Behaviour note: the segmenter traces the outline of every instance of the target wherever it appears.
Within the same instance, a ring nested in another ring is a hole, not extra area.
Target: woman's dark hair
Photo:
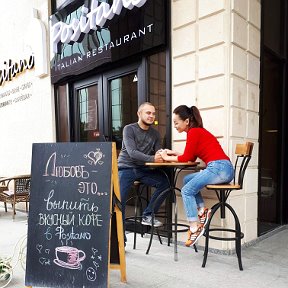
[[[188,106],[184,105],[180,105],[174,109],[173,113],[179,116],[180,119],[184,121],[187,119],[189,119],[189,127],[193,128],[198,127],[203,128],[203,124],[201,114],[200,116],[200,112],[196,106],[192,106],[189,108]]]

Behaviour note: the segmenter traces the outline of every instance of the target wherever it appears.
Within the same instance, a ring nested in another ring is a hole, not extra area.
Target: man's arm
[[[161,163],[165,162],[164,161],[164,160],[160,152],[162,150],[158,150],[154,156],[154,162]]]
[[[137,151],[137,147],[135,139],[135,135],[134,131],[131,126],[125,126],[123,130],[123,141],[128,154],[132,159],[137,160],[143,162],[154,162],[154,155],[147,155],[138,150]]]

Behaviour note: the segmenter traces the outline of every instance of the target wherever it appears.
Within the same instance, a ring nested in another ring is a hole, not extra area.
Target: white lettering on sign
[[[92,30],[97,30],[98,27],[103,27],[106,21],[112,19],[117,14],[119,16],[123,7],[129,10],[131,10],[135,7],[141,8],[145,4],[147,0],[114,0],[111,6],[107,3],[102,1],[100,5],[97,0],[92,0],[90,8],[90,12],[88,13],[89,9],[82,5],[80,19],[74,18],[69,24],[62,22],[58,22],[52,26],[51,22],[51,36],[52,46],[51,48],[54,53],[57,53],[57,47],[59,42],[66,43],[77,42],[82,32],[86,34]]]
[[[149,25],[142,27],[138,30],[134,31],[130,34],[123,35],[118,38],[114,39],[114,40],[102,45],[97,48],[94,48],[86,53],[86,54],[80,56],[78,55],[72,58],[59,61],[57,63],[53,68],[55,72],[61,71],[59,70],[65,69],[84,60],[91,58],[96,57],[102,53],[113,49],[118,46],[124,45],[130,43],[136,39],[138,39],[141,37],[153,32],[154,27],[153,23],[149,24]]]

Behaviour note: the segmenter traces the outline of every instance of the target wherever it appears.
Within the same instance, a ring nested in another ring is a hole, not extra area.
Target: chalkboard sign
[[[112,160],[116,155],[114,143],[97,143],[68,143],[46,144],[33,144],[32,159],[30,208],[29,212],[26,272],[25,286],[82,288],[86,287],[108,287],[108,271],[110,263],[110,234],[112,193],[113,189],[113,179],[112,174],[116,164]],[[118,236],[123,235],[123,231],[116,231]]]

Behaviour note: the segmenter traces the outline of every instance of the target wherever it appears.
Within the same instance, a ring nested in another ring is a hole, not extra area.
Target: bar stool
[[[149,203],[148,194],[148,192],[146,196],[143,196],[143,192],[147,186],[140,181],[137,180],[133,183],[135,194],[128,199],[127,198],[126,205],[129,201],[134,200],[134,215],[125,218],[125,222],[132,223],[134,227],[133,230],[134,237],[133,242],[133,249],[136,249],[137,233],[137,226],[141,228],[140,233],[142,238],[144,234],[144,233],[148,231],[144,231],[143,226],[141,223],[142,219],[143,211],[143,204],[146,203],[146,204],[145,208]],[[157,228],[156,231],[160,243],[162,244],[162,241]]]
[[[206,237],[205,242],[204,256],[202,266],[204,268],[206,264],[208,254],[209,244],[209,239],[224,241],[235,241],[235,247],[238,260],[239,268],[242,272],[243,269],[241,257],[241,240],[244,236],[241,230],[239,219],[234,209],[226,202],[231,192],[235,190],[241,190],[243,185],[243,181],[246,169],[250,160],[254,144],[250,142],[246,142],[245,144],[237,144],[235,154],[237,155],[234,167],[234,171],[235,173],[233,183],[227,184],[206,185],[207,190],[215,190],[219,202],[214,205],[211,209],[211,215],[209,219],[205,228],[204,236]],[[221,218],[225,220],[225,207],[232,213],[235,223],[235,229],[221,228],[210,228],[211,222],[217,210],[220,209]],[[209,234],[215,231],[234,233],[235,237],[220,237]]]
[[[134,234],[133,249],[136,249],[137,225],[141,227],[141,238],[144,235],[143,228],[141,224],[142,215],[143,211],[143,201],[145,201],[147,205],[148,201],[147,197],[142,196],[142,193],[145,187],[145,185],[141,183],[142,182],[136,180],[133,184],[135,193],[134,195],[127,199],[126,204],[132,200],[134,200],[134,215],[125,218],[125,222],[131,223],[132,222],[134,227],[133,232]]]

